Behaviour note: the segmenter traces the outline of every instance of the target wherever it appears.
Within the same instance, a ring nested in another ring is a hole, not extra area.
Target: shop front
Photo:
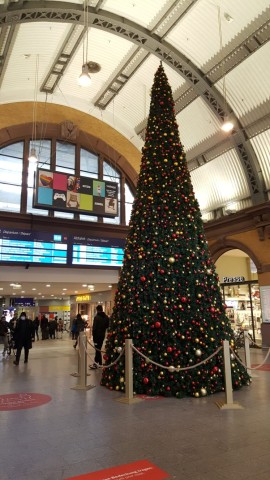
[[[244,277],[222,277],[221,289],[224,302],[227,308],[226,311],[228,317],[231,322],[232,328],[237,332],[245,330],[248,331],[254,342],[260,345],[262,340],[261,331],[262,316],[261,307],[260,291],[258,282],[256,280],[246,281]]]

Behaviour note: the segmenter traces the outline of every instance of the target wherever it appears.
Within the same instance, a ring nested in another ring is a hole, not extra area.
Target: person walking
[[[36,316],[33,322],[34,325],[35,335],[37,339],[38,341],[39,339],[39,332],[38,334],[40,322],[38,316]]]
[[[75,336],[75,340],[76,340],[74,345],[73,346],[75,350],[76,348],[78,343],[78,339],[80,332],[83,332],[85,328],[86,324],[81,315],[81,314],[78,313],[74,321],[74,323],[76,327]]]
[[[28,319],[25,312],[22,312],[17,322],[14,333],[15,341],[16,354],[16,358],[14,362],[13,361],[14,365],[19,365],[22,348],[24,348],[24,363],[28,362],[29,351],[32,347],[32,340],[35,334],[34,326],[32,320]]]
[[[0,343],[4,345],[3,351],[2,353],[3,357],[6,353],[8,353],[9,348],[8,339],[8,335],[9,329],[8,325],[9,325],[4,314],[1,318],[0,321]]]
[[[42,340],[44,340],[48,339],[48,318],[44,315],[42,315],[40,323],[41,330],[42,336]]]
[[[96,369],[100,366],[102,366],[102,356],[101,351],[102,347],[105,337],[106,331],[109,326],[109,318],[103,310],[102,305],[97,305],[96,309],[97,313],[94,318],[93,325],[93,339],[95,346],[95,353],[94,364],[88,367],[91,369]]]

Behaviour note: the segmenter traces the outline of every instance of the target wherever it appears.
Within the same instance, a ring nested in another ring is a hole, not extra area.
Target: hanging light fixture
[[[89,74],[88,59],[88,32],[89,28],[88,19],[88,0],[84,0],[84,27],[83,48],[83,59],[82,70],[81,74],[78,79],[78,82],[80,86],[85,87],[90,85],[91,83],[91,78]]]
[[[234,125],[228,113],[227,93],[226,84],[226,76],[224,68],[224,62],[222,59],[222,91],[224,103],[223,109],[224,111],[224,119],[221,128],[224,132],[228,133],[232,131],[234,127]],[[221,10],[219,5],[218,8],[218,18],[219,32],[220,48],[221,53],[223,49],[223,47],[222,26],[221,25]],[[232,17],[228,14],[224,14],[224,18],[228,21],[228,17],[232,22]]]
[[[37,139],[37,100],[38,82],[39,60],[39,55],[36,55],[35,77],[34,94],[33,106],[32,127],[32,137],[30,145],[30,154],[28,158],[29,162],[32,164],[37,164],[38,160],[36,151],[36,147],[35,147]]]

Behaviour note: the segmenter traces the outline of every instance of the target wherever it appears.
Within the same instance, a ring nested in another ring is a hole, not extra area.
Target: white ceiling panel
[[[153,55],[150,55],[143,64],[142,64],[116,97],[114,102],[109,105],[108,110],[109,112],[117,111],[119,117],[124,118],[127,124],[128,124],[134,128],[147,117],[149,113],[151,89],[153,84],[155,74],[159,64],[158,58]],[[173,69],[166,65],[163,66],[173,91],[175,90],[185,83],[185,80],[176,73]],[[137,95],[133,95],[135,91]]]
[[[215,0],[199,0],[189,11],[184,17],[169,34],[165,39],[180,51],[200,68],[221,49],[221,45],[224,47],[243,29],[263,11],[269,8],[269,0]],[[219,7],[221,16],[221,28],[219,28],[219,22],[218,17]],[[227,21],[223,14],[227,14],[231,17],[232,21]]]
[[[253,147],[258,157],[263,177],[267,190],[270,190],[270,128],[268,130],[255,137],[250,140]]]
[[[69,26],[63,23],[59,24],[58,23],[38,22],[40,23],[23,24],[17,28],[16,42],[14,42],[1,87],[1,102],[14,100],[14,94],[17,100],[34,100],[35,78],[37,72],[39,84],[41,84],[45,77],[47,72],[51,65],[52,60],[56,55],[63,41],[69,30]],[[38,63],[38,71],[37,68],[37,61]]]
[[[267,102],[269,106],[266,106],[265,114],[269,112],[270,89],[269,85],[270,71],[270,61],[266,61],[267,58],[270,59],[270,43],[267,43],[244,61],[236,68],[226,75],[226,80],[225,85],[226,91],[226,95],[228,102],[231,106],[237,117],[241,118],[249,112],[253,110]],[[223,81],[221,80],[215,85],[220,92],[224,92]]]
[[[146,28],[151,29],[162,17],[166,13],[167,9],[176,2],[173,0],[117,0],[119,1],[111,0],[106,0],[103,5],[103,9],[124,17]]]
[[[216,117],[212,111],[201,98],[198,98],[177,115],[177,122],[179,126],[180,137],[186,151],[190,150],[201,142],[210,137],[220,130],[220,124]]]
[[[199,169],[191,172],[191,177],[196,197],[199,203],[201,211],[209,211],[249,196],[249,190],[244,171],[236,154],[235,150],[231,150],[218,157],[214,160],[206,164]]]

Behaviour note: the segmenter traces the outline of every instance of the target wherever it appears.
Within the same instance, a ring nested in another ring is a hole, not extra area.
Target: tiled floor
[[[270,480],[270,371],[257,371],[251,386],[234,393],[234,400],[244,406],[243,410],[220,410],[215,403],[225,399],[224,393],[198,399],[172,399],[148,400],[129,405],[114,401],[122,395],[99,386],[101,371],[91,371],[88,382],[96,387],[87,391],[71,389],[78,381],[71,374],[77,370],[78,354],[72,347],[73,343],[66,332],[64,339],[35,342],[27,366],[22,362],[17,368],[13,364],[13,359],[0,359],[0,395],[24,392],[45,394],[53,397],[49,403],[30,409],[0,412],[0,480],[58,480],[119,465],[146,459],[169,474],[168,479],[187,480]],[[252,363],[259,364],[267,352],[251,349]]]

